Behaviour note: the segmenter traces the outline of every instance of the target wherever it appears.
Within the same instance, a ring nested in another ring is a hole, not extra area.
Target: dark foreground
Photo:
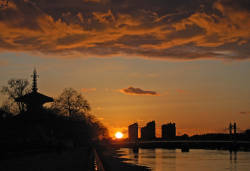
[[[44,152],[33,154],[27,154],[23,155],[13,156],[10,158],[6,159],[2,159],[0,162],[0,170],[3,171],[58,171],[56,170],[65,171],[71,170],[76,171],[84,170],[89,167],[88,166],[87,159],[88,155],[87,148],[79,148],[81,149],[64,150],[66,151],[56,152]]]
[[[52,152],[44,152],[28,154],[20,155],[15,156],[14,154],[13,156],[5,159],[3,157],[0,161],[0,170],[3,171],[86,171],[91,171],[95,170],[95,166],[94,162],[95,158],[93,157],[92,148],[87,148],[82,147],[82,148],[69,149],[60,151],[60,152],[56,151]],[[132,170],[141,171],[150,170],[143,166],[139,166],[131,164],[124,163],[123,160],[119,158],[119,156],[114,149],[100,149],[97,150],[105,171],[128,171],[126,170],[134,171]]]

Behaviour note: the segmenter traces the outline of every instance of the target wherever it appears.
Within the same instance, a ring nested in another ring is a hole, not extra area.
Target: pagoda
[[[27,111],[39,111],[43,109],[43,104],[48,103],[46,102],[51,102],[55,101],[51,97],[41,94],[42,93],[38,93],[37,83],[37,79],[38,75],[37,74],[36,69],[34,69],[32,77],[33,77],[32,91],[31,92],[26,94],[23,96],[19,97],[14,100],[17,102],[22,102],[26,104],[27,106]]]

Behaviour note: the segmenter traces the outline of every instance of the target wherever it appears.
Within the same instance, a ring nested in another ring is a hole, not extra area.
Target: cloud
[[[176,92],[180,94],[188,94],[189,92],[189,91],[181,89],[177,89]]]
[[[174,1],[166,0],[151,1],[139,0],[56,0],[36,0],[32,1],[26,0],[13,0],[9,2],[9,7],[0,9],[0,51],[14,51],[37,52],[47,55],[48,54],[60,56],[75,57],[76,55],[80,57],[86,57],[97,56],[101,57],[114,56],[134,56],[153,59],[168,59],[183,60],[206,59],[246,59],[250,58],[250,24],[249,20],[250,16],[249,0],[178,0]]]
[[[120,92],[128,95],[146,95],[159,96],[159,94],[157,92],[148,90],[143,90],[140,88],[135,88],[131,86],[127,88],[125,88],[120,90]]]
[[[239,113],[245,115],[250,114],[250,112],[244,111],[243,111]]]
[[[86,93],[91,92],[97,91],[96,90],[96,88],[82,88],[81,91],[85,93],[88,92]]]

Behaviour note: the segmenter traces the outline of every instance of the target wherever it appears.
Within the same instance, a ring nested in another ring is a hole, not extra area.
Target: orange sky
[[[29,78],[35,65],[39,74],[39,91],[55,97],[65,88],[72,87],[81,92],[90,102],[94,113],[109,129],[112,136],[117,130],[127,133],[127,126],[137,121],[141,127],[151,120],[156,120],[158,136],[161,123],[176,122],[178,135],[211,132],[224,132],[229,123],[236,121],[239,126],[239,131],[249,128],[250,112],[250,74],[250,16],[249,1],[243,0],[180,0],[176,1],[164,0],[149,1],[139,0],[54,0],[11,0],[8,6],[0,7],[0,86],[5,85],[10,78]],[[1,102],[4,97],[0,97]]]

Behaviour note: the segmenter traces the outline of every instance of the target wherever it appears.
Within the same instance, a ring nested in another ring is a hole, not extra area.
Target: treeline
[[[107,129],[91,112],[91,107],[87,100],[83,97],[81,93],[72,88],[65,88],[58,97],[54,98],[54,102],[47,106],[41,111],[27,111],[25,104],[15,102],[15,99],[31,91],[27,80],[19,79],[11,79],[6,86],[1,88],[1,94],[5,95],[6,99],[2,104],[0,108],[0,145],[1,151],[15,151],[29,149],[38,149],[51,147],[62,148],[70,147],[70,148],[82,146],[88,146],[94,142],[108,138],[108,133]]]

